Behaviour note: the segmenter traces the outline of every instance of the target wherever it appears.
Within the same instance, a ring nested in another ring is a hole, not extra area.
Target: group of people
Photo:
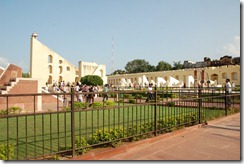
[[[77,101],[82,102],[90,103],[90,104],[94,102],[94,98],[96,98],[98,94],[97,94],[93,92],[97,92],[99,91],[99,87],[97,86],[87,86],[86,84],[82,85],[81,85],[80,81],[75,87],[75,91],[79,93],[78,95],[77,93]],[[104,91],[103,96],[102,102],[103,101],[108,100],[108,96],[109,98],[107,91],[108,93],[109,88],[108,84],[105,84],[104,86],[103,93]]]
[[[69,92],[71,87],[74,87],[76,93],[80,93],[78,94],[76,94],[77,101],[82,102],[93,103],[95,98],[97,97],[97,94],[91,92],[97,92],[99,91],[99,87],[97,86],[89,86],[85,84],[83,85],[79,82],[78,82],[74,85],[75,84],[70,85],[70,83],[67,83],[67,85],[64,81],[60,81],[58,85],[55,82],[53,85],[53,91],[56,92],[62,92],[64,93]],[[230,79],[227,78],[226,81],[225,87],[225,91],[226,95],[230,95],[232,91],[233,88],[235,88],[235,84],[234,82],[230,83]],[[148,87],[148,96],[145,102],[148,102],[154,98],[153,87],[152,89],[153,85],[151,82]],[[108,100],[108,95],[109,85],[105,83],[104,88],[102,91],[104,92],[102,96],[103,97],[102,101]],[[231,105],[231,98],[232,97],[228,96],[226,98],[226,103],[227,107],[230,107]],[[48,90],[48,85],[46,82],[46,90]]]
[[[92,92],[97,92],[99,91],[99,87],[97,86],[89,86],[85,84],[83,85],[79,82],[77,82],[75,88],[75,92],[80,94],[76,94],[77,100],[77,101],[82,102],[92,103],[94,102],[94,98],[98,97],[97,96],[97,94]]]
[[[102,91],[105,93],[101,96],[103,97],[102,101],[107,100],[108,100],[109,95],[108,97],[109,84],[105,84],[103,90],[100,90],[99,86],[93,86],[91,85],[89,86],[85,84],[81,84],[81,82],[72,83],[72,84],[68,82],[66,84],[65,81],[62,81],[58,82],[54,82],[52,85],[52,89],[48,87],[48,83],[46,83],[46,85],[45,90],[51,92],[59,93],[63,93],[70,92],[73,87],[76,94],[76,100],[79,102],[83,102],[92,103],[94,102],[94,98],[98,97],[98,93],[93,93],[95,92]]]

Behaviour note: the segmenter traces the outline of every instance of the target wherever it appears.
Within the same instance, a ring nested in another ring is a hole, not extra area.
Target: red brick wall
[[[20,79],[18,83],[12,87],[8,93],[9,94],[22,94],[37,93],[38,91],[38,81],[36,80],[22,80]],[[8,107],[17,106],[22,108],[23,110],[27,111],[33,111],[34,109],[34,96],[12,96],[8,97]],[[0,97],[0,110],[4,109],[4,111],[7,107],[6,103],[7,103],[6,97]],[[37,110],[37,96],[35,100],[36,104],[35,106]]]
[[[4,69],[0,68],[0,77],[1,75],[4,71]]]
[[[9,64],[5,71],[5,73],[4,71],[0,79],[0,86],[4,85],[5,82],[9,82],[10,78],[21,78],[22,76],[22,68],[19,67],[12,64]]]
[[[25,79],[18,79],[19,81],[17,84],[12,87],[8,93],[9,94],[25,94],[38,93],[38,82],[37,80]],[[8,98],[8,107],[11,107],[16,106],[20,107],[24,110],[23,111],[33,112],[34,110],[34,96],[12,96]],[[57,99],[51,95],[46,95],[48,96],[42,96],[42,109],[44,110],[53,109],[51,110],[56,110],[57,104]],[[7,101],[6,97],[1,97],[0,95],[0,110],[6,110],[7,108]],[[37,111],[37,102],[38,96],[35,96],[35,108]],[[62,101],[59,100],[59,104],[60,108],[63,104]]]

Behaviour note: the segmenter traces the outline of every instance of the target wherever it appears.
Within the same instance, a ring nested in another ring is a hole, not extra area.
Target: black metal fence
[[[239,112],[240,106],[240,93],[233,93],[227,96],[223,91],[216,88],[175,88],[159,89],[155,88],[153,92],[153,98],[146,102],[148,94],[146,90],[137,90],[109,91],[109,100],[102,101],[103,92],[85,93],[75,93],[73,89],[68,93],[19,94],[5,95],[0,95],[1,102],[6,102],[0,114],[0,158],[4,160],[35,160],[48,158],[55,159],[55,156],[73,156],[84,153],[90,148],[94,148],[102,146],[115,146],[123,142],[129,142],[155,136],[185,127],[203,123],[215,118],[225,116],[234,112]],[[14,104],[10,102],[13,97],[16,98],[24,97],[34,101],[26,107],[21,103]],[[96,94],[95,102],[90,104],[84,100],[88,94]],[[83,102],[78,102],[76,98],[78,94],[83,94]]]

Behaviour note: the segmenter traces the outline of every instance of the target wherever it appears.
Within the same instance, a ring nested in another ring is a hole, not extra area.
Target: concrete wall
[[[104,65],[99,65],[94,62],[86,62],[80,61],[78,65],[79,65],[79,70],[80,74],[79,79],[84,76],[89,75],[95,75],[100,76],[103,80],[104,84],[108,83],[107,82],[106,70],[106,66]]]
[[[40,82],[40,86],[44,87],[46,83],[52,84],[55,82],[59,83],[57,82],[63,81],[72,83],[75,82],[80,81],[80,78],[87,75],[97,75],[101,77],[104,81],[105,84],[107,82],[106,71],[106,66],[104,65],[99,65],[93,62],[79,62],[79,64],[78,68],[73,64],[72,64],[64,58],[52,50],[48,47],[37,40],[37,35],[32,34],[31,38],[30,49],[30,77],[33,78],[37,78]],[[85,68],[89,68],[89,70],[87,69]]]
[[[168,81],[170,76],[175,78],[178,80],[182,80],[185,84],[187,81],[187,77],[189,76],[193,76],[194,78],[194,70],[198,71],[197,72],[197,79],[199,82],[202,78],[201,77],[202,70],[204,70],[204,80],[216,80],[219,85],[225,84],[225,82],[226,78],[230,78],[231,82],[235,82],[236,85],[240,85],[240,65],[228,65],[230,66],[210,67],[191,69],[184,69],[178,70],[164,71],[152,72],[142,73],[130,74],[116,75],[112,75],[108,76],[108,83],[112,85],[117,85],[123,77],[126,81],[130,79],[132,83],[137,83],[139,78],[143,76],[144,75],[147,77],[148,81],[153,80],[157,83],[157,77],[161,77]]]
[[[40,85],[44,87],[47,81],[49,84],[53,84],[53,82],[65,81],[66,82],[74,82],[76,78],[78,75],[76,74],[77,70],[75,66],[62,57],[52,50],[40,42],[34,37],[32,35],[31,39],[30,66],[30,77],[38,79],[40,81]]]

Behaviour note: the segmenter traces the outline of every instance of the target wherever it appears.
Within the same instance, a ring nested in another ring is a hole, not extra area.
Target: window
[[[70,71],[70,67],[68,65],[66,68],[67,71]]]
[[[225,79],[227,78],[227,73],[222,73],[222,78]]]
[[[54,56],[50,55],[48,57],[48,63],[53,63],[53,57]]]
[[[52,84],[52,76],[49,76],[48,80],[48,84]]]
[[[59,73],[60,75],[63,71],[63,67],[61,66],[59,66]]]
[[[215,81],[216,79],[218,82],[218,75],[216,74],[212,74],[211,76],[211,80]]]
[[[103,70],[101,68],[100,73],[101,79],[103,76]]]
[[[61,76],[59,76],[59,82],[63,81],[63,77]]]
[[[59,60],[59,64],[62,64],[64,62],[61,60]]]
[[[232,72],[231,75],[231,80],[238,80],[238,76],[236,72]]]
[[[50,65],[48,66],[49,72],[51,75],[52,73],[52,66]]]

